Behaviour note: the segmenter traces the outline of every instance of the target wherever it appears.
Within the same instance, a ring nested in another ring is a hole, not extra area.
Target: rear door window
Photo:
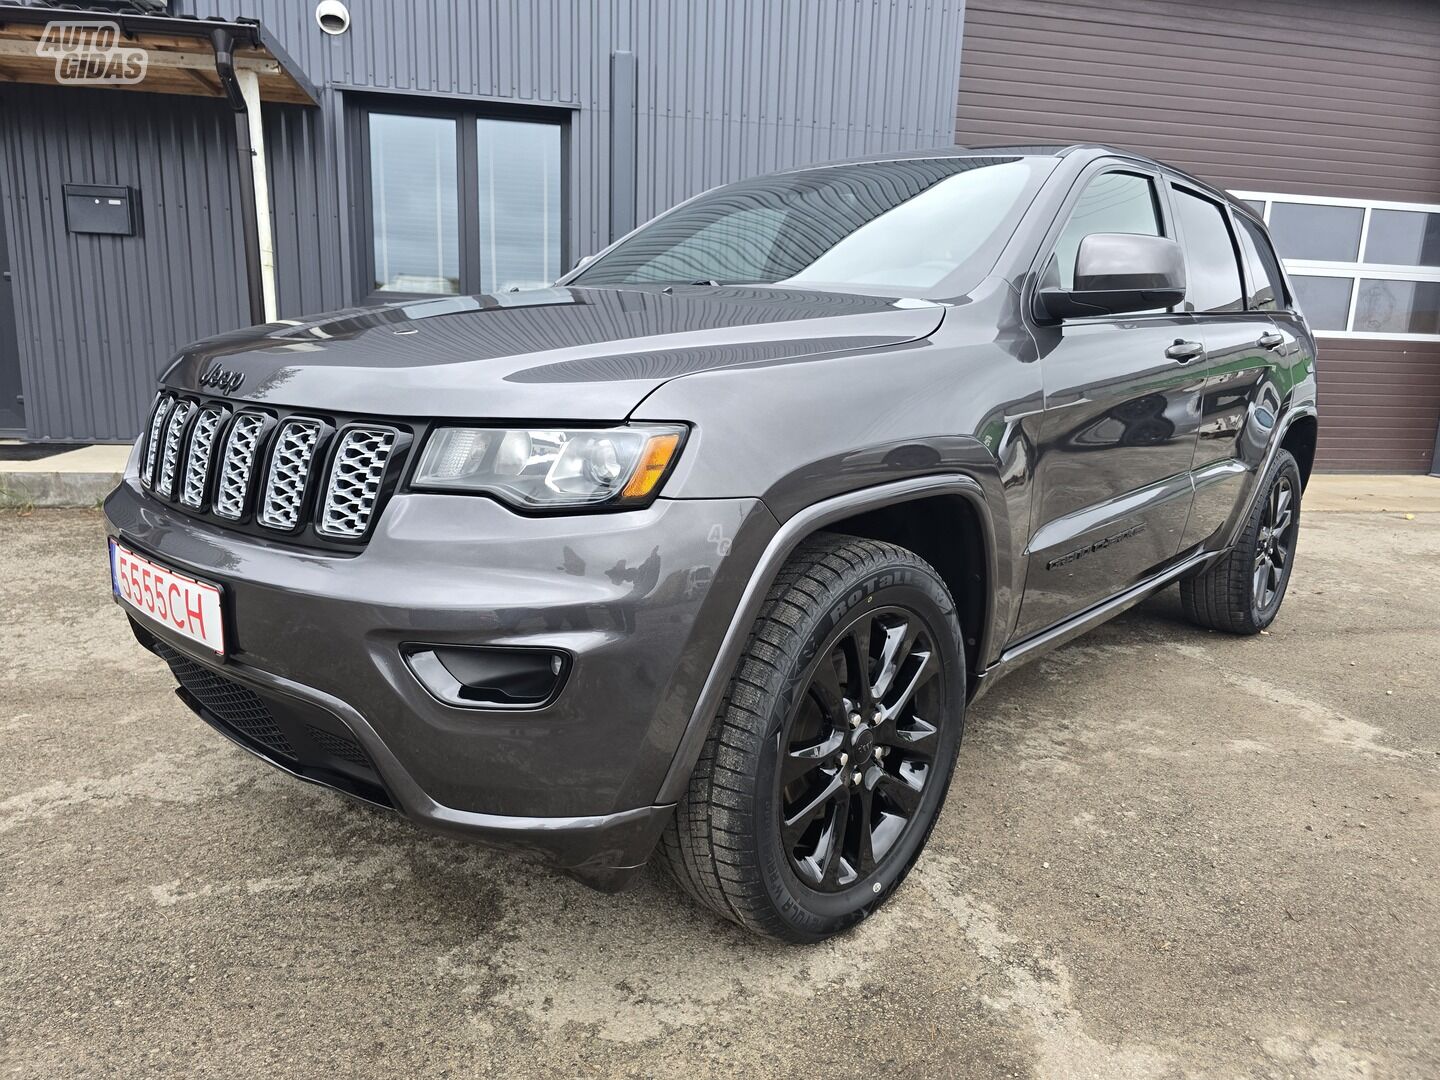
[[[1287,308],[1283,277],[1269,240],[1259,226],[1242,216],[1236,215],[1239,226],[1239,237],[1247,271],[1248,286],[1247,307],[1252,310],[1272,311]]]
[[[1244,309],[1244,292],[1237,255],[1223,208],[1217,203],[1183,188],[1175,187],[1175,209],[1185,253],[1187,273],[1187,291],[1182,310],[1195,313],[1240,311]]]

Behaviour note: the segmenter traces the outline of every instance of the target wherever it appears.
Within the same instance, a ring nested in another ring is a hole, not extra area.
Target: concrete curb
[[[22,472],[0,471],[0,508],[94,508],[121,482],[121,472],[48,472],[30,471]]]

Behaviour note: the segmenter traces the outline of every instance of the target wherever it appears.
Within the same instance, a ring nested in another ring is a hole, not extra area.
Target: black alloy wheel
[[[932,776],[946,698],[943,671],[935,652],[934,633],[918,613],[894,606],[864,613],[842,628],[819,657],[783,737],[785,751],[778,777],[781,840],[792,869],[805,885],[822,892],[841,892],[874,872],[914,823],[925,786]]]
[[[1294,504],[1294,489],[1290,477],[1282,473],[1277,478],[1266,497],[1257,538],[1255,564],[1253,579],[1253,597],[1256,608],[1263,611],[1268,609],[1283,586],[1289,571],[1293,545],[1292,529],[1295,523]]]

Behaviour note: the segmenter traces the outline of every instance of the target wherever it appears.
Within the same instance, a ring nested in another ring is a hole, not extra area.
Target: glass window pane
[[[480,286],[485,292],[501,292],[516,288],[544,288],[561,275],[561,127],[554,124],[482,118],[477,121],[478,146]]]
[[[1255,310],[1275,310],[1284,306],[1285,298],[1280,269],[1268,240],[1258,226],[1242,217],[1236,217],[1240,227],[1239,236],[1246,265],[1250,291],[1247,302],[1249,308]]]
[[[1185,253],[1187,273],[1187,290],[1182,310],[1200,312],[1243,310],[1243,290],[1238,261],[1224,212],[1218,204],[1180,189],[1174,189],[1176,212]]]
[[[1089,182],[1076,205],[1055,249],[1062,289],[1073,289],[1075,267],[1079,246],[1084,237],[1093,233],[1128,233],[1158,236],[1162,234],[1156,203],[1153,183],[1145,177],[1127,173],[1111,172],[1096,177]]]
[[[1440,282],[1361,279],[1354,328],[1358,332],[1440,334]]]
[[[1364,261],[1372,263],[1423,266],[1440,266],[1440,213],[1372,209]]]
[[[770,283],[853,285],[911,295],[943,287],[949,296],[967,290],[966,275],[986,273],[1050,166],[1044,158],[922,158],[808,169],[744,180],[709,192],[661,217],[579,272],[576,281],[582,285],[649,282],[745,284]]]
[[[1312,330],[1346,330],[1353,279],[1346,277],[1292,275],[1291,281],[1296,293],[1297,304],[1305,316]]]
[[[377,291],[452,294],[459,292],[458,212],[455,121],[443,118],[371,113],[369,119],[372,215],[375,275],[373,286]]]
[[[1359,207],[1329,206],[1275,201],[1272,206],[1269,227],[1277,249],[1282,258],[1340,262],[1353,262],[1358,259],[1360,234],[1365,210]]]

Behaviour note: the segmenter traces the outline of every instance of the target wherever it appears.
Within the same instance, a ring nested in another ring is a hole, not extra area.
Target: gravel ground
[[[1440,514],[1310,514],[1285,611],[1270,635],[1240,641],[1185,626],[1172,591],[1013,676],[973,710],[949,802],[926,855],[892,903],[851,936],[814,948],[762,943],[690,906],[657,874],[619,898],[593,893],[511,856],[425,836],[397,819],[276,774],[208,730],[175,699],[165,667],[136,645],[108,594],[99,515],[87,511],[0,516],[0,1076],[665,1075],[964,1075],[972,1077],[1437,1077],[1440,1065]]]

